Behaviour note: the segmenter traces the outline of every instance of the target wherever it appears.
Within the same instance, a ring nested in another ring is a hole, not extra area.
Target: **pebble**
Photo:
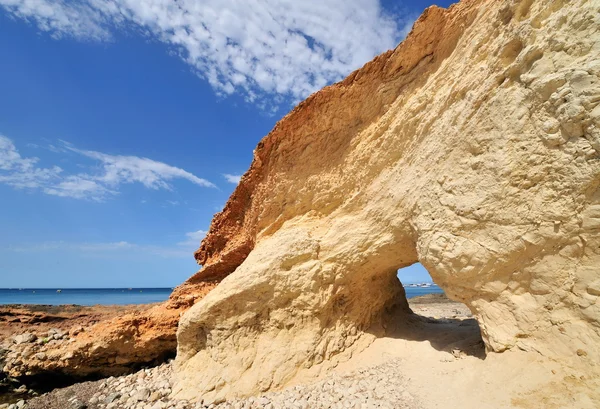
[[[9,405],[8,408],[11,409],[21,409],[25,408],[26,404],[24,400],[20,400],[15,404]]]
[[[74,409],[86,409],[87,407],[87,405],[77,399],[75,399],[71,401],[71,408]]]
[[[17,335],[13,338],[13,342],[18,345],[25,343],[30,343],[36,341],[37,337],[33,334],[29,333],[22,333],[24,334]]]
[[[120,398],[122,396],[121,393],[115,392],[117,393],[112,393],[107,396],[104,400],[105,403],[108,404],[112,403],[116,400]]]
[[[14,394],[15,393],[23,394],[27,392],[27,387],[26,385],[22,385],[20,386],[14,390]]]
[[[135,401],[146,401],[149,399],[150,395],[150,391],[146,388],[141,388],[135,393],[133,397],[137,400]]]

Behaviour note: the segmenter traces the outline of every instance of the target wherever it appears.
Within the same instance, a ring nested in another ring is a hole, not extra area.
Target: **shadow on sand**
[[[415,314],[397,314],[388,324],[385,336],[393,338],[414,341],[428,341],[435,350],[449,352],[457,358],[464,356],[472,356],[481,359],[485,359],[486,353],[478,322],[473,318],[460,319],[450,318],[432,318]]]

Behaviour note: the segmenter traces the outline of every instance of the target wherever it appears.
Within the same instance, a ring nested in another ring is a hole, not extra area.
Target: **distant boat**
[[[62,291],[63,290],[59,289],[55,291],[58,293],[61,293]]]

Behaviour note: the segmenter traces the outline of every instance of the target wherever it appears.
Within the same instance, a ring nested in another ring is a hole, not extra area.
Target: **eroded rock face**
[[[276,125],[257,147],[253,163],[221,214],[217,215],[196,257],[205,267],[189,283],[211,278],[227,278],[183,316],[178,329],[178,396],[220,400],[280,387],[306,368],[329,365],[362,347],[384,330],[388,314],[411,314],[395,274],[398,268],[420,261],[451,298],[464,302],[478,319],[488,351],[499,352],[512,348],[532,350],[573,365],[593,365],[600,355],[600,0],[478,1],[466,0],[446,10],[432,7],[417,21],[409,37],[394,50],[381,55],[344,80],[309,97]]]
[[[176,331],[180,315],[216,286],[217,281],[205,281],[183,284],[175,290],[168,301],[154,305],[128,306],[104,306],[82,307],[75,306],[3,307],[0,312],[0,378],[3,374],[28,382],[39,383],[40,378],[56,380],[57,384],[63,385],[83,379],[124,374],[143,366],[154,365],[174,356],[176,349]],[[55,329],[61,336],[51,334]]]

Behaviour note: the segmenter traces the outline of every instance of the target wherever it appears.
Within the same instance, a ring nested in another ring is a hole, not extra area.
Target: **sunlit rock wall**
[[[178,396],[218,400],[280,387],[306,368],[348,357],[383,331],[388,314],[410,314],[395,271],[419,260],[451,298],[465,302],[477,317],[488,351],[500,352],[515,347],[579,365],[591,365],[600,358],[600,80],[600,0],[464,1],[447,10],[430,7],[417,22],[408,38],[393,51],[381,55],[344,80],[309,97],[276,125],[256,148],[254,161],[222,213],[215,217],[209,233],[195,257],[205,266],[190,282],[227,277],[181,318],[178,334]]]

